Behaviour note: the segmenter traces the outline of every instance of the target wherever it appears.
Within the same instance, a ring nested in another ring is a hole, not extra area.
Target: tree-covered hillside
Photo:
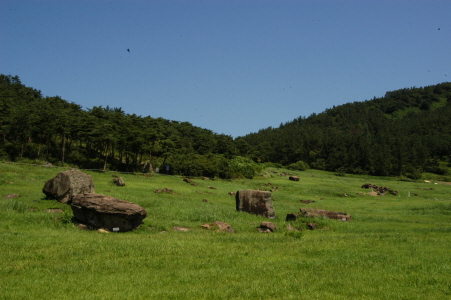
[[[0,75],[0,124],[2,136],[0,140],[0,159],[9,161],[32,160],[48,161],[54,164],[75,166],[85,168],[126,171],[155,170],[158,166],[164,173],[169,165],[169,173],[190,176],[216,176],[227,178],[240,176],[251,178],[260,167],[255,163],[269,163],[288,166],[294,169],[313,168],[337,172],[337,174],[350,173],[399,176],[418,178],[425,171],[447,176],[451,155],[451,82],[420,88],[407,88],[386,93],[384,97],[361,102],[347,103],[307,117],[300,117],[277,128],[267,128],[237,139],[194,126],[187,122],[170,121],[162,118],[144,117],[125,113],[122,108],[96,107],[85,109],[60,97],[43,97],[40,91],[24,85],[17,76]]]
[[[54,164],[65,165],[72,165],[84,168],[109,169],[124,171],[138,171],[151,166],[154,171],[157,167],[166,172],[167,165],[171,174],[218,176],[226,177],[231,176],[228,160],[238,154],[232,137],[214,133],[210,130],[197,127],[187,122],[170,121],[162,118],[145,117],[127,114],[121,108],[97,107],[84,110],[77,104],[68,102],[60,97],[43,97],[40,91],[22,84],[17,76],[0,75],[0,123],[2,136],[0,144],[0,159],[14,161],[28,159],[46,160]]]
[[[376,175],[403,175],[415,178],[425,171],[445,175],[447,168],[441,167],[440,162],[449,162],[451,153],[451,83],[442,83],[437,85],[420,88],[403,89],[386,93],[384,97],[362,102],[349,103],[329,109],[322,113],[304,117],[300,117],[277,128],[267,128],[240,138],[242,142],[253,146],[248,148],[248,154],[255,160],[263,162],[269,161],[287,165],[302,161],[301,165],[324,170]]]

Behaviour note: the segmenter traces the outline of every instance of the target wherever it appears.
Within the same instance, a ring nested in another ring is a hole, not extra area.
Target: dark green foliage
[[[121,108],[99,107],[84,110],[77,104],[68,102],[60,97],[43,97],[40,91],[23,85],[17,76],[0,75],[0,159],[16,161],[26,159],[51,162],[56,165],[69,165],[92,169],[138,172],[159,169],[164,173],[191,176],[201,176],[231,178],[235,177],[252,178],[262,169],[260,163],[271,164],[275,167],[287,166],[294,170],[305,170],[311,168],[335,172],[338,176],[347,173],[386,176],[403,176],[413,179],[420,179],[422,171],[445,176],[450,175],[451,131],[451,83],[443,83],[422,88],[408,88],[389,92],[383,97],[361,102],[347,103],[307,117],[301,117],[274,128],[270,127],[237,139],[194,126],[190,123],[126,114]],[[166,172],[167,164],[171,168]]]
[[[291,170],[295,170],[304,171],[309,169],[309,168],[308,164],[300,160],[301,161],[298,161],[289,165],[288,166],[287,168]]]
[[[146,164],[151,164],[153,170],[158,167],[165,173],[167,165],[171,166],[168,174],[179,174],[189,176],[229,177],[228,159],[232,158],[239,152],[231,136],[215,134],[210,130],[196,127],[187,122],[171,121],[161,118],[144,117],[126,114],[121,108],[99,107],[83,110],[79,105],[68,102],[59,97],[43,97],[40,91],[24,86],[17,77],[0,75],[0,128],[2,135],[0,142],[0,159],[17,161],[25,158],[51,162],[56,165],[68,164],[84,168],[105,170],[109,169],[134,172],[145,170]]]
[[[331,171],[342,170],[336,174],[344,174],[343,169],[348,173],[387,176],[406,176],[417,179],[421,177],[421,172],[425,171],[443,175],[449,174],[446,164],[430,164],[431,159],[438,158],[437,161],[449,162],[451,150],[451,95],[451,83],[442,83],[437,85],[420,88],[412,88],[389,92],[384,97],[362,102],[349,103],[329,109],[322,113],[296,119],[281,125],[277,128],[267,128],[240,138],[239,142],[246,147],[245,152],[256,161],[279,163],[287,166],[302,160],[312,168]]]

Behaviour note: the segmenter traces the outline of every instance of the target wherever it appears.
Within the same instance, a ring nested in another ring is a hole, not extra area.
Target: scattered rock
[[[289,180],[294,181],[299,181],[299,177],[297,176],[291,176],[290,175]]]
[[[91,176],[82,172],[78,170],[70,169],[72,170],[63,171],[59,173],[53,178],[46,182],[43,189],[43,193],[50,199],[55,199],[62,203],[70,203],[73,197],[79,194],[88,193],[94,193],[94,184]]]
[[[233,196],[235,196],[236,193],[234,192],[229,192],[228,195]]]
[[[201,200],[204,202],[208,202],[208,200],[206,199]]]
[[[271,222],[261,222],[260,226],[258,227],[258,231],[263,233],[274,232],[277,228],[275,224]]]
[[[155,193],[164,193],[162,192],[171,193],[174,191],[172,189],[164,188],[163,189],[159,189],[155,190]]]
[[[306,223],[306,225],[309,230],[313,230],[318,228],[318,224],[316,223]]]
[[[267,191],[251,190],[238,190],[236,194],[236,210],[241,211],[247,212],[253,214],[260,215],[271,219],[275,218],[275,211],[273,207],[272,202],[271,193]]]
[[[122,177],[118,177],[114,179],[114,184],[116,184],[118,186],[125,186],[125,182]]]
[[[301,200],[299,201],[305,204],[313,203],[316,201],[312,200]]]
[[[187,183],[192,183],[192,180],[188,178],[184,178],[183,181]]]
[[[398,195],[398,191],[392,189],[384,186],[379,187],[379,186],[368,183],[366,183],[362,185],[361,188],[371,189],[379,195],[385,195],[387,192],[393,195]]]
[[[79,222],[95,228],[103,228],[110,231],[129,231],[140,227],[147,214],[144,208],[136,204],[115,198],[103,195],[91,193],[84,194],[77,194],[72,200],[71,207],[74,214],[74,218]]]
[[[306,208],[301,208],[300,210],[303,217],[325,217],[331,219],[339,219],[343,221],[351,221],[351,216],[345,213],[341,212],[337,212],[318,209]]]
[[[17,197],[20,197],[18,196],[20,195],[16,194],[12,193],[14,194],[10,194],[4,197],[5,199],[9,199]]]
[[[102,233],[109,233],[109,231],[102,228],[100,228],[96,230],[99,232]]]
[[[190,230],[190,228],[189,227],[175,226],[172,229],[172,230],[180,232],[186,232]]]
[[[295,221],[299,216],[303,216],[302,215],[301,213],[291,213],[286,215],[286,219],[287,223],[289,221]]]
[[[84,224],[81,224],[81,223],[77,225],[78,228],[82,230],[91,230],[91,228],[88,228],[90,227]]]
[[[201,225],[203,229],[214,230],[224,232],[236,233],[235,232],[235,230],[228,224],[220,221],[216,221],[213,223],[206,223]]]
[[[208,177],[203,177],[202,180],[210,180],[210,178]]]
[[[215,187],[209,186],[207,187],[210,189],[217,189]]]

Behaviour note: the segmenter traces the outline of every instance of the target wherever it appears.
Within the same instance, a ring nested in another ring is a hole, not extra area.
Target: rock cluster
[[[50,199],[55,199],[62,203],[70,204],[74,215],[74,221],[82,224],[87,228],[102,228],[109,231],[128,231],[138,228],[147,214],[144,208],[134,203],[103,195],[95,194],[94,189],[94,184],[91,176],[80,171],[76,170],[61,171],[58,175],[46,182],[43,189],[43,193]],[[116,176],[115,182],[123,179]]]
[[[385,195],[387,192],[393,195],[398,195],[398,191],[392,189],[384,186],[379,186],[368,183],[366,183],[362,185],[361,188],[371,189],[379,195]]]

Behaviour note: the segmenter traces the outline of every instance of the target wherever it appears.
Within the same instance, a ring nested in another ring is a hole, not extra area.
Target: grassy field
[[[126,233],[104,233],[81,230],[71,223],[72,213],[70,207],[52,200],[45,200],[42,191],[45,182],[64,169],[0,163],[0,299],[410,299],[451,299],[451,185],[440,182],[414,182],[400,181],[396,178],[369,177],[348,175],[340,177],[330,173],[313,170],[294,173],[300,177],[299,183],[279,175],[282,169],[270,169],[254,180],[241,179],[229,181],[192,179],[199,184],[194,186],[184,182],[182,177],[159,175],[152,176],[117,174],[124,178],[126,185],[120,188],[113,184],[112,173],[85,172],[92,176],[98,193],[137,203],[147,210],[147,216],[141,229]],[[226,193],[244,189],[269,189],[268,183],[279,188],[272,195],[278,230],[274,233],[258,233],[256,228],[265,218],[235,211],[235,198]],[[345,212],[352,216],[351,222],[323,219],[300,219],[289,223],[285,221],[286,214],[298,212],[301,206]],[[360,188],[366,182],[398,190],[399,195],[368,196],[369,190]],[[237,233],[223,233],[201,229],[201,223],[222,221],[231,225]],[[317,222],[320,230],[306,230],[305,222]],[[186,232],[174,231],[174,225],[192,228]],[[173,193],[154,193],[156,189],[171,188]],[[305,229],[295,232],[287,230],[288,223],[295,228]],[[302,204],[299,200],[315,200],[314,204]],[[59,213],[46,211],[53,208],[62,209]],[[11,194],[18,194],[13,198],[6,198]]]

